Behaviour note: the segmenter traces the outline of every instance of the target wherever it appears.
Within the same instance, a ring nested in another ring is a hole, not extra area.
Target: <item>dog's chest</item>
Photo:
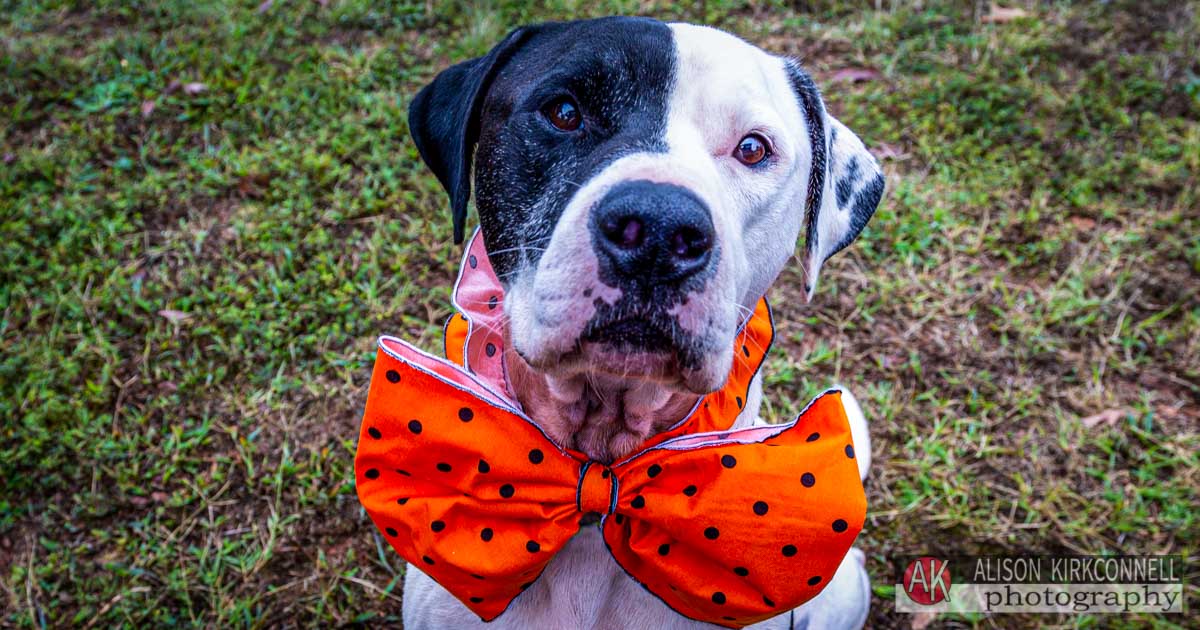
[[[513,604],[509,611],[499,619],[513,628],[545,627],[570,628],[615,628],[635,626],[658,630],[709,627],[676,614],[627,575],[614,560],[606,548],[598,528],[593,526],[582,529],[551,562],[539,580]]]

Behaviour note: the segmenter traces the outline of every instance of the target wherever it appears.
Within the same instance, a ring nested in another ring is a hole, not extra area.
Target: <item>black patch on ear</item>
[[[846,236],[831,253],[830,256],[850,245],[861,232],[876,210],[885,190],[885,180],[883,176],[878,174],[860,189],[856,195],[851,210],[850,228]],[[852,165],[852,170],[858,166],[856,161]],[[839,199],[840,197],[840,181],[839,183]]]
[[[409,130],[422,158],[446,190],[450,198],[453,221],[454,243],[462,243],[464,235],[464,227],[471,190],[470,174],[474,147],[479,135],[479,111],[491,82],[498,71],[532,34],[539,30],[540,25],[516,29],[485,56],[457,64],[438,74],[434,81],[419,91],[409,107]]]
[[[857,157],[851,157],[847,167],[846,177],[840,178],[836,185],[836,191],[837,201],[839,208],[845,208],[850,199],[853,189],[854,182],[858,179],[858,173],[859,169]]]
[[[786,65],[793,90],[797,96],[806,121],[811,147],[812,162],[806,202],[806,250],[811,251],[817,247],[817,218],[821,206],[827,168],[828,151],[825,141],[824,108],[820,93],[810,75],[800,68],[799,63],[790,59]]]

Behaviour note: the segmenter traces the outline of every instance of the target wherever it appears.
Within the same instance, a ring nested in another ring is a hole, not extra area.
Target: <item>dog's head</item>
[[[418,94],[410,107],[410,129],[421,155],[450,194],[456,243],[462,240],[474,166],[475,201],[490,258],[506,290],[505,307],[513,349],[534,369],[561,378],[583,375],[657,382],[684,392],[703,393],[720,388],[731,366],[735,331],[790,258],[803,227],[806,291],[811,298],[822,263],[856,237],[877,206],[884,186],[880,168],[858,137],[826,112],[816,86],[795,61],[767,53],[731,35],[710,28],[635,18],[607,18],[523,27],[511,33],[487,55],[448,68]]]

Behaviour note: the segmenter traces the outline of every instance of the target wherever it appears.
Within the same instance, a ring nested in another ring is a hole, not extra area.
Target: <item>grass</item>
[[[890,558],[909,553],[1196,553],[1200,530],[1200,88],[1200,11],[1194,2],[1025,3],[1026,18],[984,23],[982,3],[844,3],[571,1],[450,3],[345,1],[252,3],[0,1],[0,418],[0,625],[17,627],[147,625],[240,626],[382,624],[399,618],[401,562],[375,538],[352,490],[352,453],[377,333],[398,333],[435,349],[456,261],[443,194],[408,140],[404,113],[409,97],[442,66],[487,50],[512,24],[545,19],[632,12],[717,25],[777,52],[799,55],[818,78],[835,113],[884,156],[890,191],[862,240],[829,263],[816,302],[803,306],[797,265],[774,288],[781,343],[768,365],[768,417],[782,420],[833,380],[845,382],[862,398],[876,440],[867,530],[860,539],[876,582],[872,626],[907,626],[912,619],[893,613]],[[937,619],[935,626],[1186,627],[1197,619],[1174,617]],[[1194,605],[1200,571],[1189,559],[1188,594]],[[866,81],[847,82],[845,69],[870,69]]]

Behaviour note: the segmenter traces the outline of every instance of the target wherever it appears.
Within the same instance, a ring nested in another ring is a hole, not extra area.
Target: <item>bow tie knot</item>
[[[578,511],[584,513],[613,514],[616,509],[618,494],[618,480],[609,467],[593,461],[589,461],[582,464],[579,481],[576,504]]]

